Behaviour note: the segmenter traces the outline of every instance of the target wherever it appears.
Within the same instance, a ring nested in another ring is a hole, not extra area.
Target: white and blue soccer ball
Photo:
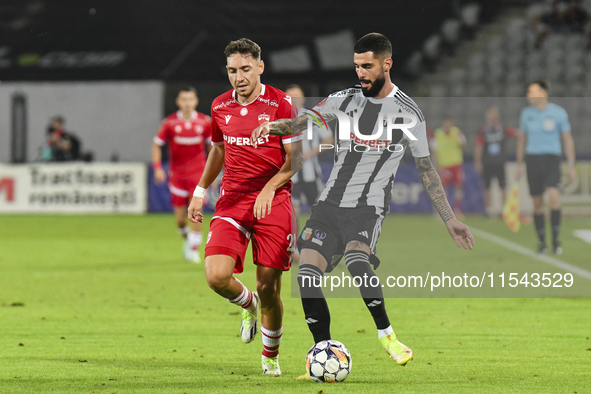
[[[309,375],[314,381],[331,383],[344,381],[350,373],[352,362],[351,356],[347,348],[341,342],[334,340],[322,341],[314,345],[309,351],[306,356],[306,369]]]

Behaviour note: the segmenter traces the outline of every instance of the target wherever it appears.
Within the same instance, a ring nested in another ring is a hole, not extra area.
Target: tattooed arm
[[[466,225],[457,220],[449,204],[439,176],[435,170],[432,164],[429,156],[423,157],[415,158],[416,167],[418,171],[419,177],[433,204],[440,215],[454,241],[458,247],[462,246],[466,249],[472,249],[474,242],[474,238]]]
[[[307,128],[307,115],[302,115],[294,119],[279,119],[275,121],[264,123],[254,130],[251,136],[251,144],[256,145],[259,138],[262,138],[269,134],[281,136],[295,135],[306,130]]]

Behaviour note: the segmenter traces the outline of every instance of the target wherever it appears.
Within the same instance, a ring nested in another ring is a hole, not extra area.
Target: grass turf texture
[[[191,265],[182,260],[181,243],[170,216],[0,216],[0,393],[35,393],[46,392],[91,393],[291,392],[312,393],[380,393],[393,390],[408,393],[474,393],[538,392],[591,393],[591,301],[587,299],[389,299],[385,302],[398,337],[415,351],[415,359],[405,369],[394,364],[380,346],[371,317],[360,300],[330,299],[333,338],[342,341],[352,353],[353,371],[345,383],[329,385],[295,380],[304,370],[304,356],[313,342],[303,318],[300,300],[290,298],[290,273],[285,275],[283,294],[285,317],[280,359],[283,375],[279,377],[262,376],[260,362],[260,334],[252,344],[244,345],[239,338],[240,310],[213,293],[204,280],[203,265]],[[421,234],[428,233],[431,240],[450,246],[438,254],[440,259],[476,259],[481,254],[528,265],[532,260],[479,238],[474,252],[457,251],[442,224],[431,217],[393,216],[385,220],[383,232],[403,225],[405,235],[395,244],[380,244],[380,254],[388,254],[396,246],[396,254],[411,261],[423,254]],[[563,224],[564,261],[589,269],[589,245],[571,236],[573,228],[591,228],[590,219],[569,219]],[[530,224],[514,237],[500,222],[469,217],[466,223],[530,247],[536,244]],[[254,285],[254,266],[249,263],[240,279],[252,289]]]

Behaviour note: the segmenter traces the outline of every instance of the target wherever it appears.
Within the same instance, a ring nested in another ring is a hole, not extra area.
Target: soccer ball
[[[351,370],[352,360],[349,351],[342,343],[335,340],[329,340],[327,341],[322,341],[314,345],[308,352],[306,356],[306,369],[309,375],[314,381],[331,383],[345,381]]]

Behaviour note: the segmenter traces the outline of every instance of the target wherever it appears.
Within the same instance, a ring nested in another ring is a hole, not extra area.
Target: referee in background
[[[548,101],[549,83],[543,79],[530,84],[527,93],[527,97],[530,105],[522,110],[520,118],[520,127],[517,143],[517,167],[516,178],[520,179],[524,153],[526,157],[528,184],[533,201],[535,226],[540,241],[538,249],[539,254],[547,254],[547,248],[545,238],[545,224],[543,200],[543,194],[547,187],[551,212],[550,216],[553,241],[552,246],[554,254],[561,255],[562,251],[558,237],[560,228],[561,212],[560,190],[562,186],[560,165],[563,145],[568,162],[568,175],[571,181],[576,180],[575,161],[575,151],[568,114],[562,107]]]

